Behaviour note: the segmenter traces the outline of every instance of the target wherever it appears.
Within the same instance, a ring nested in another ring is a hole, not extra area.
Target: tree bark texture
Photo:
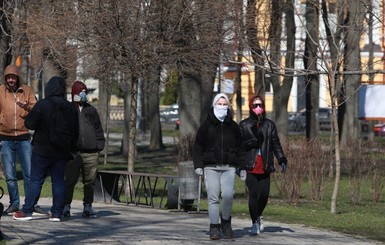
[[[311,0],[306,0],[306,38],[305,42],[304,65],[305,69],[309,72],[313,72],[317,71],[318,54],[319,38],[319,11],[318,13],[319,6],[318,2]],[[319,79],[318,75],[312,74],[306,75],[306,138],[310,139],[318,137],[319,133],[319,121],[317,117],[319,106]]]

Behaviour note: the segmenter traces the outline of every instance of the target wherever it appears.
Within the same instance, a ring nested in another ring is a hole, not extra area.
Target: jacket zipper
[[[223,155],[224,153],[223,146],[224,148],[223,144],[224,140],[223,135],[223,122],[221,122],[221,165],[222,165],[224,164],[223,160],[224,162],[224,157]]]
[[[15,92],[13,92],[14,100],[14,135],[17,136],[17,131],[16,133],[17,125],[17,106],[16,101],[17,103],[17,97]]]

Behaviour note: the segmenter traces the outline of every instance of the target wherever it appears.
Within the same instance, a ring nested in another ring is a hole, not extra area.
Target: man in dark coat
[[[37,102],[25,120],[25,124],[30,130],[34,130],[32,145],[33,146],[31,164],[31,180],[29,192],[25,199],[25,203],[22,209],[14,213],[13,218],[16,220],[28,220],[32,219],[31,215],[33,207],[37,202],[40,195],[42,186],[48,174],[51,176],[53,199],[53,204],[50,210],[50,220],[56,222],[60,222],[64,206],[64,195],[65,187],[64,176],[66,164],[73,157],[71,153],[76,150],[76,143],[79,131],[78,124],[78,114],[75,107],[71,103],[66,100],[66,83],[64,79],[60,77],[52,77],[48,82],[45,88],[45,92],[46,98]],[[53,129],[57,126],[51,118],[59,106],[64,107],[71,113],[67,119],[69,124],[73,125],[72,129],[67,132],[71,137],[71,142],[67,145],[60,146],[53,144],[50,136]]]

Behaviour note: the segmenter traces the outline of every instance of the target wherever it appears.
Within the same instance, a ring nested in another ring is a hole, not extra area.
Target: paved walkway
[[[338,233],[307,228],[299,225],[292,225],[269,222],[265,216],[265,232],[258,236],[250,236],[249,231],[250,223],[248,219],[233,219],[234,239],[228,240],[210,241],[208,233],[208,218],[206,213],[188,213],[144,207],[127,206],[123,204],[115,204],[95,203],[94,207],[98,214],[98,218],[81,218],[82,203],[76,200],[72,205],[72,217],[58,222],[52,222],[48,220],[48,216],[33,216],[33,221],[16,221],[10,216],[4,216],[0,223],[7,245],[20,244],[105,244],[112,245],[125,244],[134,245],[138,244],[150,245],[213,244],[283,244],[287,245],[292,244],[300,245],[321,244],[335,245],[340,244],[381,244],[366,239],[343,235]],[[39,202],[42,208],[48,211],[52,200],[48,198],[43,198]],[[8,196],[4,196],[1,200],[6,208],[8,205]]]

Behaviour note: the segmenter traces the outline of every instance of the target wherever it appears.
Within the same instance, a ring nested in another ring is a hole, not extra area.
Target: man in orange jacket
[[[27,194],[30,180],[32,147],[30,141],[31,137],[29,131],[24,124],[24,120],[36,102],[36,97],[33,90],[29,85],[21,84],[19,72],[16,66],[12,65],[8,65],[4,72],[5,83],[0,86],[0,140],[2,144],[1,151],[1,158],[9,194],[10,204],[3,214],[8,215],[19,210],[20,200],[17,181],[16,168],[16,157],[18,157],[24,181],[24,190]],[[35,206],[35,213],[42,213],[43,211],[39,206]]]

